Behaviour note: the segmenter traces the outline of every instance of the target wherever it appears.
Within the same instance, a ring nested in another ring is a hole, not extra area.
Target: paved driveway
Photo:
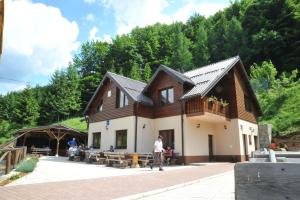
[[[45,157],[41,157],[35,170],[31,173],[9,184],[8,186],[39,183],[54,182],[64,181],[77,180],[90,179],[106,177],[120,176],[147,173],[151,172],[150,168],[133,168],[121,169],[109,167],[106,167],[103,165],[87,164],[83,162],[78,162],[70,161],[65,157],[43,156]],[[192,166],[176,166],[172,167],[166,167],[165,169],[166,171],[180,169],[185,168],[189,168]]]
[[[77,168],[83,171],[75,170],[69,167],[60,170],[48,168],[50,170],[57,170],[57,173],[56,177],[68,177],[71,175],[65,175],[77,172],[72,176],[84,178],[80,180],[52,182],[47,182],[35,184],[19,185],[4,187],[0,187],[0,200],[38,200],[42,199],[65,200],[65,199],[72,200],[88,200],[111,199],[124,197],[132,195],[151,191],[172,186],[179,184],[188,182],[215,175],[233,170],[233,164],[227,163],[223,164],[213,164],[201,166],[192,166],[184,167],[166,168],[166,171],[160,172],[158,170],[152,171],[149,169],[130,169],[120,169],[106,168],[112,176],[107,176],[100,178],[94,177],[90,178],[86,178],[85,175],[92,176],[94,171],[86,172],[91,168]],[[101,171],[106,169],[98,167],[97,170]],[[36,180],[36,177],[31,179],[27,178],[27,180]],[[85,166],[94,166],[92,165],[79,164]],[[104,172],[97,172],[105,176]],[[39,180],[47,180],[43,178]]]

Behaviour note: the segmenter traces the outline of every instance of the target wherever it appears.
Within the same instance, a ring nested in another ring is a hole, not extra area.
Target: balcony
[[[191,117],[200,116],[211,118],[218,117],[222,117],[222,119],[224,119],[228,120],[230,117],[229,107],[228,103],[219,101],[215,98],[208,97],[204,97],[202,100],[200,97],[197,97],[187,101],[186,106],[186,113],[187,117]]]

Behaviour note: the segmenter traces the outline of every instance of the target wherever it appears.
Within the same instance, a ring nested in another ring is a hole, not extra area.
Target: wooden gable
[[[134,115],[134,101],[128,97],[128,106],[123,107],[121,108],[117,108],[117,88],[118,88],[114,82],[110,78],[106,78],[103,83],[97,94],[95,96],[89,108],[88,114],[90,122],[105,121],[103,120],[115,119],[117,118],[130,116]],[[96,110],[99,106],[102,99],[103,103],[103,110],[101,111]]]

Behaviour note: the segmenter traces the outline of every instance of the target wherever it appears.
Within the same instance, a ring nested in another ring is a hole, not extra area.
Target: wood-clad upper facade
[[[111,74],[105,77],[89,103],[85,111],[85,115],[89,117],[89,122],[95,122],[114,119],[129,116],[138,116],[148,118],[159,118],[179,115],[184,114],[188,116],[202,115],[206,112],[224,116],[228,119],[238,118],[250,122],[257,123],[257,118],[260,114],[260,109],[253,91],[250,85],[249,80],[241,61],[238,57],[237,62],[233,62],[232,66],[225,73],[226,67],[221,68],[223,75],[214,75],[210,84],[204,89],[200,87],[197,89],[196,87],[201,86],[202,82],[195,84],[186,76],[164,66],[158,69],[148,84],[130,80],[129,78],[124,79],[117,75]],[[128,99],[128,103],[122,107],[117,106],[120,99],[120,90]],[[194,80],[202,76],[211,76],[216,71],[211,71],[201,74],[195,74]],[[213,103],[209,100],[212,96],[217,98]],[[193,94],[184,99],[184,95],[189,93]],[[224,105],[220,100],[228,102],[228,105]],[[124,86],[124,80],[129,83]],[[204,80],[202,84],[207,84]]]

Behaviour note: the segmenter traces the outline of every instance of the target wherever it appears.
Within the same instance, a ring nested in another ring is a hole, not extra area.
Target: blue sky
[[[16,0],[6,0],[5,11],[4,40],[4,52],[1,59],[0,68],[0,94],[4,94],[10,91],[19,90],[25,87],[28,83],[32,86],[37,84],[44,85],[48,83],[52,73],[56,70],[67,66],[72,61],[72,57],[80,48],[80,44],[89,40],[100,40],[109,42],[118,34],[125,34],[137,26],[142,27],[158,22],[170,24],[175,21],[180,21],[185,22],[189,17],[195,13],[199,13],[207,17],[224,8],[230,4],[228,0],[121,0]]]

